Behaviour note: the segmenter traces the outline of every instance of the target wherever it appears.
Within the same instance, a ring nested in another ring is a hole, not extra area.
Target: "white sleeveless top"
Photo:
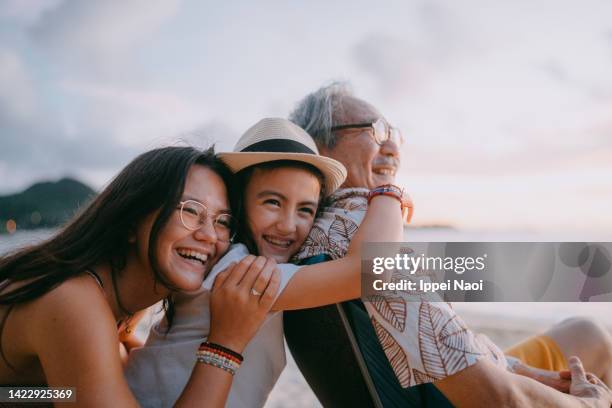
[[[228,252],[214,267],[203,283],[201,288],[194,292],[178,294],[175,298],[175,306],[176,310],[173,324],[169,333],[165,335],[167,326],[164,319],[152,328],[145,345],[130,352],[125,374],[132,391],[143,407],[171,407],[180,395],[190,376],[196,360],[196,352],[201,342],[208,338],[210,326],[210,297],[212,285],[217,274],[225,269],[232,262],[237,262],[249,254],[247,248],[241,244],[232,245]],[[244,361],[234,377],[226,407],[262,407],[286,364],[283,336],[282,312],[274,312],[269,314],[262,326],[243,352]],[[281,282],[278,294],[282,291],[299,267],[292,264],[280,264]]]

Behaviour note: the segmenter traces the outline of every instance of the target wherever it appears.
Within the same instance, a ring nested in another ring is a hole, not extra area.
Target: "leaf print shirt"
[[[397,291],[391,296],[375,296],[362,300],[370,317],[373,327],[387,357],[401,385],[407,387],[442,379],[465,369],[481,359],[487,359],[504,368],[508,364],[502,351],[485,336],[471,331],[460,316],[456,314],[450,303],[421,300],[419,292]],[[364,217],[367,209],[367,197],[369,190],[360,188],[339,189],[326,200],[305,243],[291,261],[296,262],[316,255],[325,254],[334,259],[342,258],[347,252],[350,241]]]

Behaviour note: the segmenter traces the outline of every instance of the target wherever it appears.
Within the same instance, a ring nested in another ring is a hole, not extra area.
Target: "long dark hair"
[[[320,184],[320,191],[318,205],[322,202],[324,196],[325,188],[324,178],[322,172],[314,166],[307,163],[293,160],[276,160],[258,164],[244,168],[235,174],[233,183],[237,188],[233,190],[231,199],[236,216],[238,228],[235,241],[245,244],[251,254],[258,255],[257,247],[253,238],[253,235],[248,226],[248,221],[245,206],[245,194],[247,186],[251,179],[253,174],[256,169],[267,170],[271,170],[283,167],[300,169],[308,171],[318,179]],[[320,207],[321,206],[317,205],[317,215]]]
[[[12,282],[31,280],[17,288],[0,294],[0,305],[12,305],[32,300],[48,292],[68,279],[81,273],[97,264],[104,262],[111,263],[112,279],[125,267],[129,246],[129,236],[134,233],[137,224],[146,216],[156,210],[160,211],[153,223],[149,237],[148,256],[156,281],[171,289],[175,289],[159,271],[156,251],[158,235],[177,206],[183,192],[187,174],[191,166],[196,164],[205,166],[220,176],[229,189],[231,181],[231,171],[215,156],[213,147],[203,151],[190,147],[165,147],[143,153],[126,166],[89,205],[56,235],[44,242],[22,249],[0,258],[0,288]]]

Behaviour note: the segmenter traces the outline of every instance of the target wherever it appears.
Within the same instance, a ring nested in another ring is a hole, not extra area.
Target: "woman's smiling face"
[[[203,224],[196,230],[187,229],[181,219],[181,213],[180,206],[173,212],[164,228],[160,231],[157,241],[157,259],[160,270],[169,283],[181,290],[195,290],[199,288],[204,278],[229,247],[230,241],[221,239],[213,224],[214,217],[222,213],[229,213],[229,204],[225,185],[221,177],[209,168],[201,165],[195,165],[190,168],[187,176],[181,201],[192,200],[202,204],[206,207],[208,213]],[[140,225],[137,230],[136,240],[141,261],[150,268],[148,257],[148,244],[149,236],[154,219],[157,218],[158,210],[148,216]]]
[[[254,169],[246,187],[244,198],[244,206],[249,230],[259,255],[272,258],[278,263],[286,263],[299,249],[305,240],[313,224],[317,209],[321,186],[318,176],[303,168],[285,167],[279,167],[270,169]]]

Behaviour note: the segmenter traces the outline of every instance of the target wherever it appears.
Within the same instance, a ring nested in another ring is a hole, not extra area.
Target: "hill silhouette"
[[[71,178],[64,178],[56,182],[41,182],[34,184],[22,192],[10,195],[0,196],[0,233],[6,233],[8,220],[14,220],[17,230],[24,229],[49,228],[58,226],[64,223],[82,206],[88,203],[91,198],[96,194],[94,190],[81,182]]]

